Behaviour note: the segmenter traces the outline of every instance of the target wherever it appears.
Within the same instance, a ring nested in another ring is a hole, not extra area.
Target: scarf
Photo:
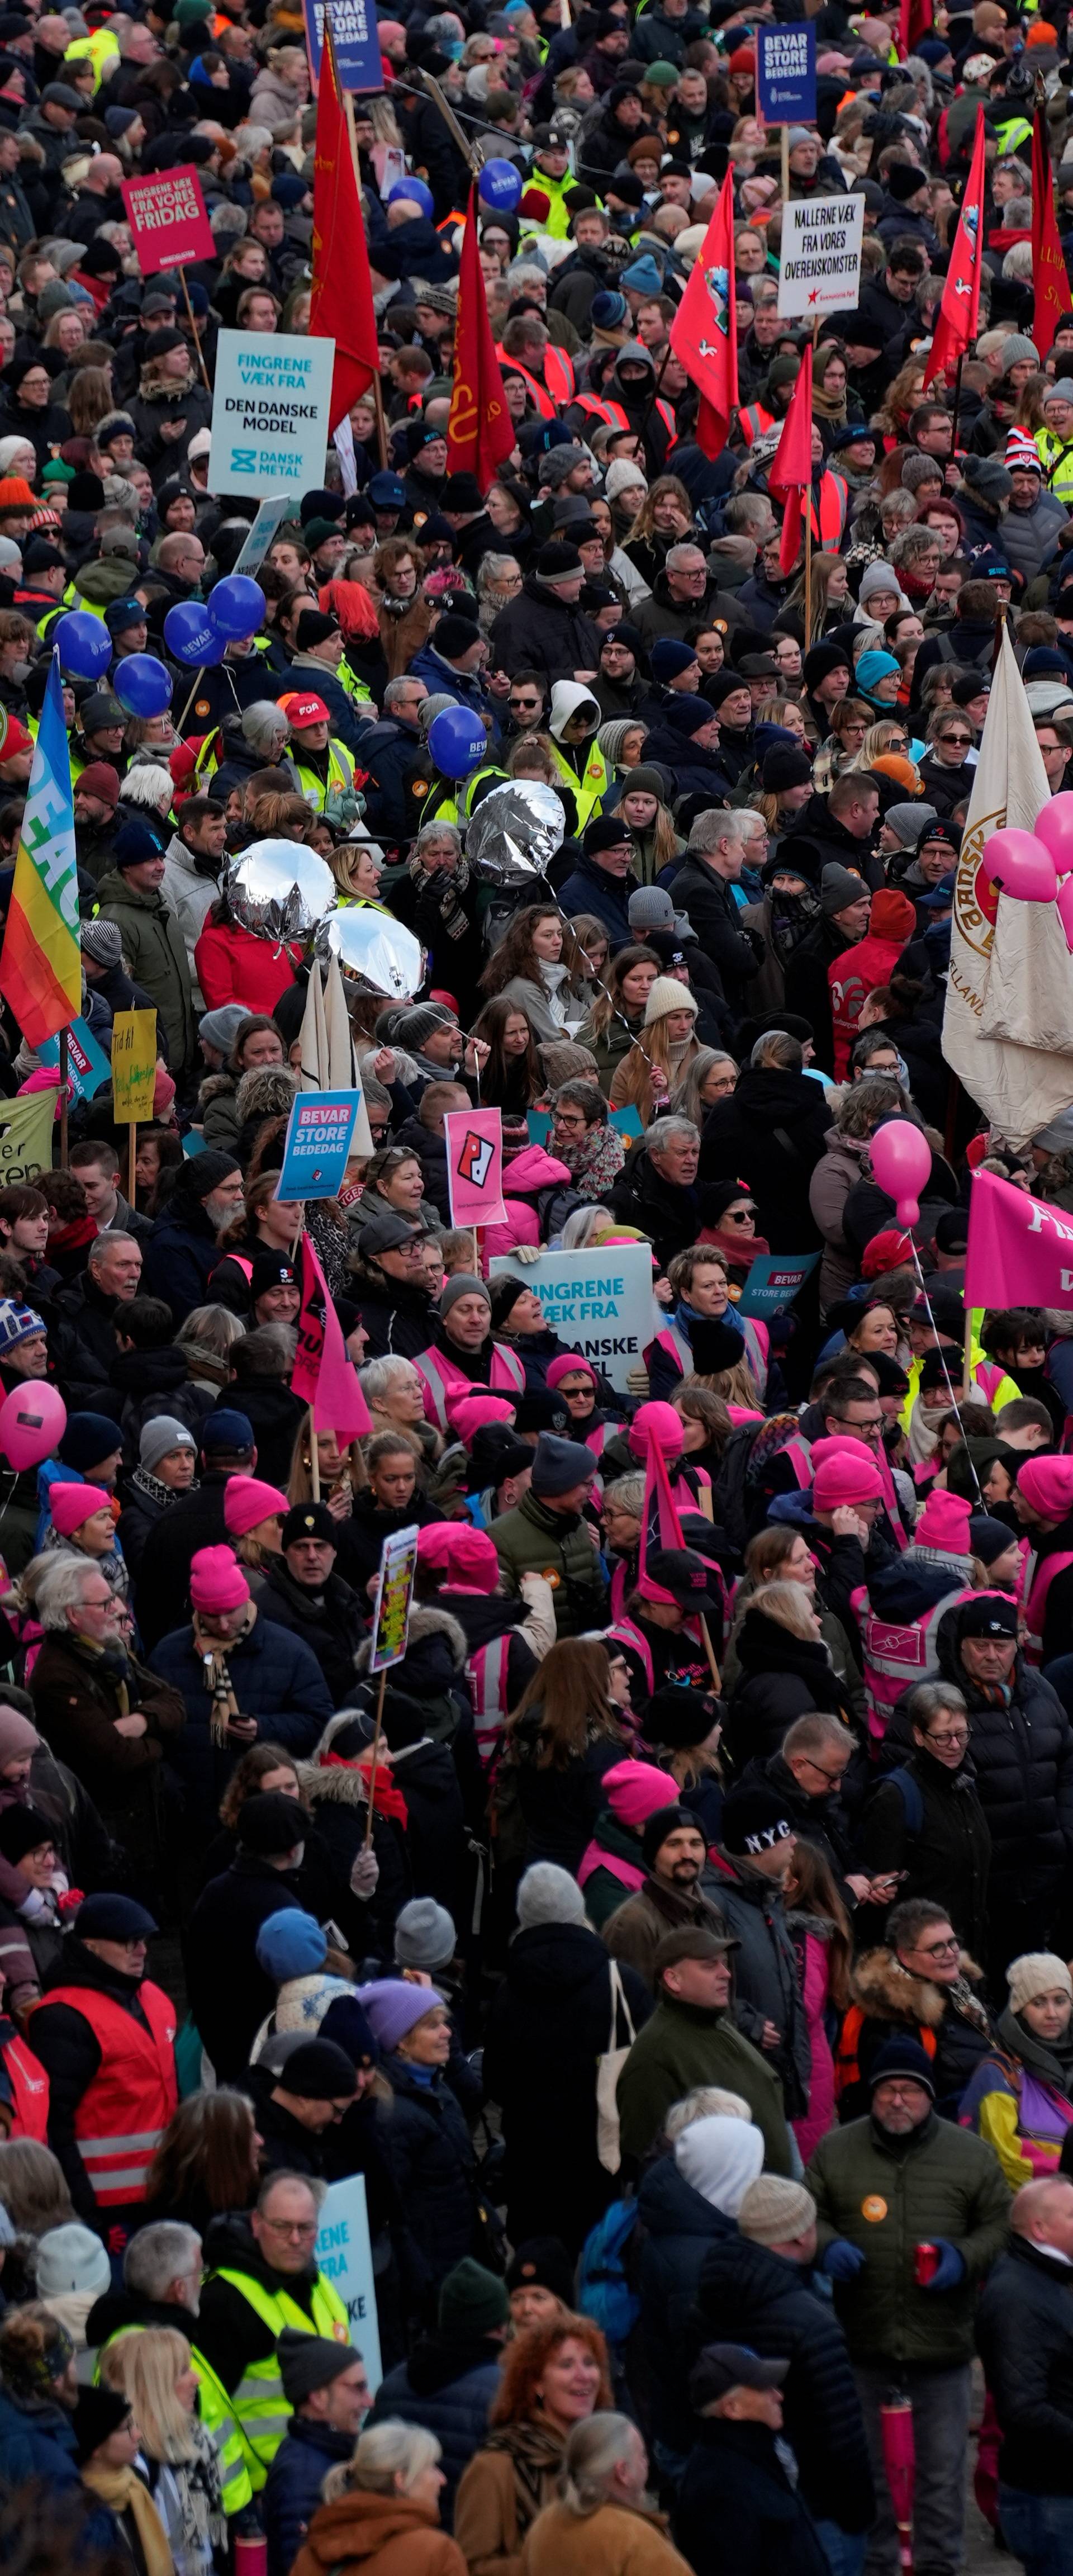
[[[728,1234],[724,1234],[718,1226],[702,1228],[699,1240],[715,1248],[730,1267],[735,1286],[741,1286],[753,1260],[758,1257],[767,1257],[770,1249],[767,1239],[756,1233],[745,1241]],[[735,1320],[729,1315],[724,1320]]]
[[[391,1821],[398,1822],[405,1832],[408,1822],[408,1807],[402,1792],[395,1787],[381,1752],[372,1791],[374,1815],[379,1814]],[[357,1772],[365,1788],[367,1803],[371,1756],[351,1759],[330,1751],[319,1756],[319,1768],[340,1768]]]
[[[131,1705],[128,1685],[131,1678],[131,1664],[124,1648],[117,1643],[102,1645],[86,1635],[76,1633],[70,1641],[75,1653],[96,1667],[97,1672],[114,1683],[118,1715],[129,1715]]]
[[[118,2516],[130,2512],[148,2576],[173,2576],[173,2558],[159,2514],[146,2488],[132,2468],[112,2469],[94,2458],[82,2467],[82,2482]]]
[[[826,394],[823,384],[814,379],[812,395],[813,416],[835,427],[845,427],[847,423],[847,400],[845,391],[837,399]]]
[[[482,2446],[487,2450],[508,2453],[514,2469],[517,2542],[521,2542],[538,2513],[554,2499],[564,2451],[564,2438],[550,2426],[530,2419],[492,2429]]]
[[[194,1651],[203,1665],[204,1686],[213,1703],[210,1715],[210,1738],[217,1744],[226,1744],[229,1724],[241,1714],[231,1680],[225,1651],[217,1641],[203,1637],[196,1610],[192,1622]],[[250,1600],[243,1626],[233,1642],[237,1645],[249,1636],[257,1616],[256,1605]]]
[[[992,2034],[989,2015],[968,1980],[961,1974],[944,1991],[952,2007],[958,2015],[986,2039]]]
[[[428,896],[434,902],[445,934],[454,941],[470,936],[471,926],[463,904],[458,900],[469,885],[470,872],[468,863],[463,856],[450,872],[427,869],[416,854],[408,861],[408,870],[418,901]]]
[[[139,1466],[132,1475],[131,1484],[133,1490],[150,1502],[165,1508],[176,1499],[175,1494],[146,1468]],[[199,1488],[196,1477],[185,1491],[191,1492]]]
[[[99,1571],[117,1596],[126,1600],[129,1588],[129,1575],[126,1563],[113,1546],[103,1557],[94,1558],[68,1538],[64,1537],[50,1524],[45,1535],[42,1552],[69,1555],[78,1562]]]
[[[1069,2026],[1063,2038],[1047,2043],[1033,2033],[1021,2016],[1008,2006],[997,2022],[997,2035],[1003,2047],[1033,2075],[1050,2084],[1069,2100],[1073,2086],[1073,2023]]]
[[[624,1159],[624,1150],[621,1137],[608,1123],[601,1123],[588,1130],[584,1138],[563,1144],[556,1138],[555,1152],[568,1169],[577,1194],[588,1203],[598,1201],[619,1177]]]

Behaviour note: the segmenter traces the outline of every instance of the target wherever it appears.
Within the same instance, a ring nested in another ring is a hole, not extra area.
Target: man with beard
[[[697,1816],[685,1806],[670,1803],[649,1817],[642,1831],[641,1847],[647,1875],[642,1886],[614,1911],[603,1928],[603,1937],[611,1955],[635,1968],[651,1991],[655,1992],[655,1956],[661,1942],[668,1932],[697,1927],[719,1935],[724,1929],[718,1910],[700,1891],[699,1883],[706,1857],[706,1842]],[[659,1696],[681,1703],[700,1696],[673,1688]]]

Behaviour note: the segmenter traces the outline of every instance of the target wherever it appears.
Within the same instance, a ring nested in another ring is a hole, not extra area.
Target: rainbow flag
[[[36,1049],[77,1017],[82,1001],[77,872],[69,749],[65,725],[58,652],[54,649],[38,732],[15,871],[11,902],[0,952],[0,988],[28,1045]]]

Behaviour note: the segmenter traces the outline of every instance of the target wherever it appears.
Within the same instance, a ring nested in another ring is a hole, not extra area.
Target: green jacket
[[[662,1993],[653,2014],[631,2046],[617,2085],[622,2152],[638,2161],[648,2154],[671,2105],[699,2086],[723,2087],[739,2094],[748,2102],[752,2117],[764,2137],[764,2168],[788,2177],[794,2169],[794,2158],[784,2114],[780,2081],[724,2011],[688,2005]]]
[[[973,2321],[977,2289],[1005,2243],[1011,2195],[991,2145],[932,2113],[908,2141],[886,2141],[869,2116],[827,2133],[815,2150],[804,2179],[817,2204],[820,2253],[838,2237],[864,2249],[867,2262],[852,2281],[835,2283],[835,2302],[854,2362],[951,2369],[971,2359],[974,2347]],[[952,2242],[965,2260],[966,2278],[953,2290],[937,2293],[915,2284],[914,2246],[939,2238]]]
[[[607,1594],[599,1559],[585,1522],[577,1515],[565,1515],[551,1511],[529,1490],[515,1509],[493,1520],[489,1532],[498,1554],[508,1596],[520,1595],[522,1574],[533,1571],[552,1576],[557,1637],[573,1637],[605,1622]]]
[[[149,993],[159,1012],[167,1040],[170,1071],[178,1081],[184,1066],[193,1062],[196,1036],[189,967],[184,936],[175,914],[168,908],[159,892],[139,893],[130,885],[124,873],[115,868],[99,881],[98,912],[120,928],[124,953],[132,979]]]

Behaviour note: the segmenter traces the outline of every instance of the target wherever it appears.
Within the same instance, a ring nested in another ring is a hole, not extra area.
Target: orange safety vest
[[[145,2201],[148,2169],[163,2131],[176,2109],[178,2092],[174,2055],[176,2008],[160,1988],[146,1980],[138,1988],[138,2001],[149,2025],[148,2030],[113,1997],[86,1987],[50,1989],[32,2011],[59,2002],[84,2016],[101,2048],[101,2064],[77,2107],[73,2126],[76,2140],[96,2202],[102,2207]]]
[[[811,516],[813,536],[818,538],[825,550],[838,552],[844,528],[846,507],[845,488],[830,471],[824,470],[820,482],[818,524],[815,502],[815,486],[812,490]]]
[[[871,2018],[859,2005],[851,2005],[845,2015],[835,2057],[835,2084],[838,2097],[861,2080],[858,2053],[861,2030],[866,2020]],[[920,2024],[915,2035],[927,2056],[934,2061],[937,2053],[937,2036],[933,2029]]]
[[[518,359],[509,357],[500,344],[496,346],[496,354],[501,366],[521,374],[536,402],[541,418],[554,419],[559,408],[574,399],[575,381],[572,362],[564,350],[549,342],[545,352],[545,368],[546,384],[542,385]]]
[[[769,414],[758,404],[751,404],[738,411],[738,428],[741,439],[747,446],[775,426],[774,416]]]
[[[621,430],[628,431],[631,425],[622,404],[599,398],[591,393],[578,393],[574,399],[574,407],[598,418],[607,425],[612,425]]]
[[[50,2087],[47,2072],[22,2038],[16,2035],[6,2043],[3,2054],[4,2069],[11,2084],[13,2097],[11,2124],[8,2134],[12,2138],[28,2138],[47,2146]]]

